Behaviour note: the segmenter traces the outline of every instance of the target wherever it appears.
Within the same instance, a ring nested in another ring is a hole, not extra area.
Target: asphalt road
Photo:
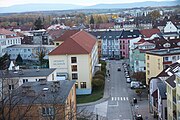
[[[131,120],[133,119],[132,115],[131,106],[130,102],[131,98],[129,98],[129,83],[126,83],[126,79],[124,75],[124,70],[122,64],[123,61],[109,61],[109,65],[108,66],[110,74],[110,77],[108,81],[108,92],[109,90],[110,98],[108,99],[108,103],[107,114],[108,120]],[[121,69],[121,71],[117,71],[118,67],[122,68]]]

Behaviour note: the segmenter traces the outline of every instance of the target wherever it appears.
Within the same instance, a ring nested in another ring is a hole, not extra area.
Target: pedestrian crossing
[[[128,101],[130,99],[127,97],[111,97],[111,101]]]

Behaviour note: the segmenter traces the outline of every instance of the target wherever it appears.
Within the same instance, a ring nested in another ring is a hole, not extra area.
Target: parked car
[[[139,89],[137,88],[143,89],[147,87],[140,82],[138,81],[131,81],[131,89]]]
[[[131,89],[139,88],[140,84],[139,81],[131,81],[131,86],[130,84]]]
[[[131,83],[131,79],[128,77],[127,79],[126,77],[126,82],[129,83]]]
[[[117,71],[121,71],[121,68],[118,68]]]

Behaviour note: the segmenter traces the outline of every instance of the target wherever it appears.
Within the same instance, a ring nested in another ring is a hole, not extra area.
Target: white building
[[[177,25],[170,21],[169,20],[164,28],[164,33],[173,32],[175,32],[180,33],[180,25]]]
[[[6,53],[2,50],[9,46],[16,45],[21,45],[21,41],[22,37],[17,36],[17,34],[8,30],[4,29],[0,29],[0,57],[4,54]]]
[[[37,55],[41,50],[45,51],[46,55],[44,58],[44,59],[48,59],[48,53],[52,51],[55,47],[55,45],[27,45],[24,44],[20,45],[13,45],[8,47],[3,50],[3,51],[8,53],[10,55],[10,59],[13,60],[15,60],[17,58],[18,54],[20,54],[23,60],[38,60],[38,55]]]
[[[49,53],[49,64],[50,68],[57,68],[57,79],[61,79],[64,75],[67,79],[72,80],[76,80],[76,88],[77,94],[91,94],[92,90],[92,78],[95,72],[95,68],[98,63],[98,44],[96,38],[89,34],[84,31],[78,31],[73,34],[68,36],[68,34],[66,31],[67,36],[64,36],[65,39],[61,40],[59,40],[59,46]],[[56,43],[58,42],[57,40]]]

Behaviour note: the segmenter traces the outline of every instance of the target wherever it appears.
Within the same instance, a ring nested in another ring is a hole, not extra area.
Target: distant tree
[[[157,10],[155,10],[151,12],[150,11],[149,15],[152,20],[153,21],[154,21],[158,18],[160,17],[160,12]]]
[[[94,24],[95,23],[94,20],[93,16],[91,14],[90,23],[90,24]]]
[[[1,58],[0,56],[0,70],[4,70],[7,69],[10,62],[10,54],[9,56],[6,52]]]
[[[23,60],[20,54],[18,54],[17,59],[16,57],[16,61],[15,59],[17,65],[22,65],[23,64]]]
[[[35,21],[34,25],[35,29],[36,30],[43,29],[43,23],[40,17]]]
[[[45,48],[41,47],[39,48],[41,49],[36,51],[36,55],[38,56],[39,65],[42,69],[42,67],[45,63],[44,56],[45,58],[46,52]]]

